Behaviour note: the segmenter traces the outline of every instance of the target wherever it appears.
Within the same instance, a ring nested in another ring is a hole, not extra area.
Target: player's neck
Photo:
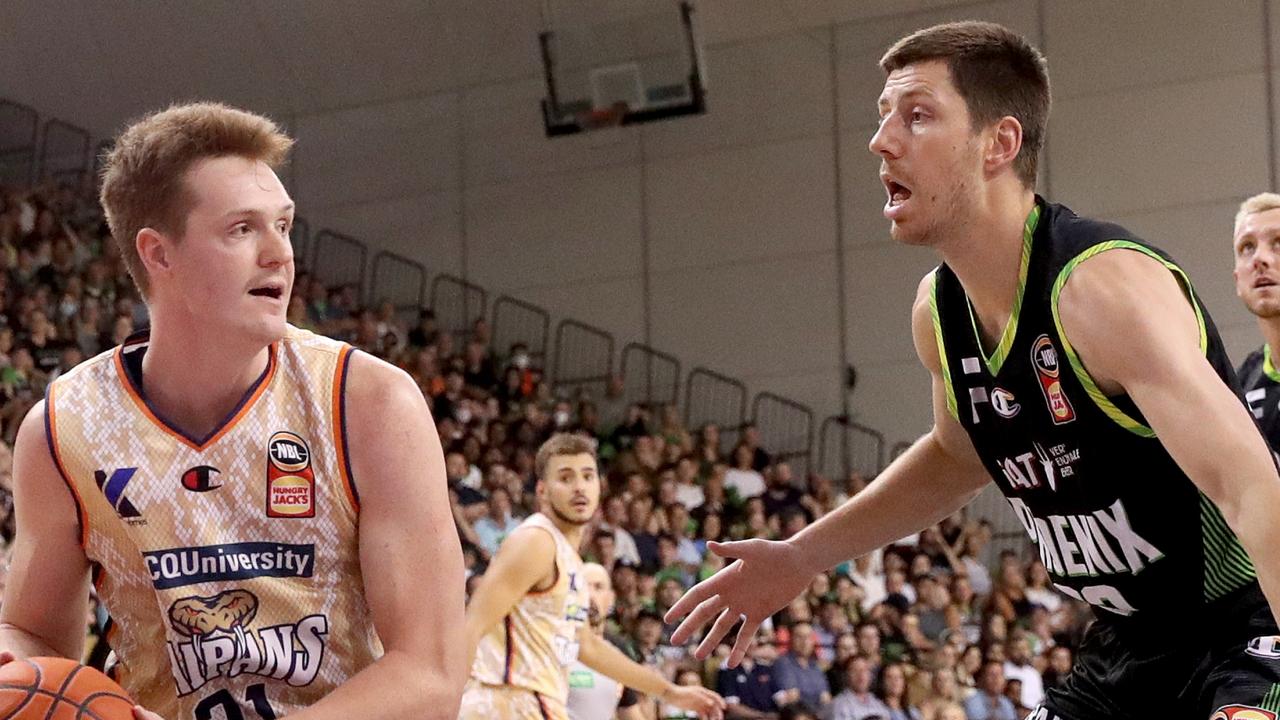
[[[1274,361],[1278,352],[1280,352],[1280,317],[1274,317],[1268,318],[1258,317],[1258,323],[1266,345],[1270,347],[1272,355]]]
[[[256,344],[236,344],[188,325],[165,322],[164,314],[153,312],[149,343],[142,362],[143,390],[149,405],[162,416],[192,437],[206,437],[229,415],[266,368],[269,361],[269,349]]]
[[[986,347],[993,347],[1014,312],[1024,245],[1024,224],[1035,203],[1034,192],[1025,189],[1018,192],[997,192],[991,194],[973,208],[968,221],[957,228],[939,249],[943,259],[959,279],[972,304]]]

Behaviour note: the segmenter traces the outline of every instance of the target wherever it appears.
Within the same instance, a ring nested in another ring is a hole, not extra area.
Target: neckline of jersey
[[[965,298],[978,351],[991,376],[998,374],[1006,358],[1015,338],[1026,286],[1034,236],[1041,214],[1039,197],[1024,221],[1022,250],[1019,269],[1019,276],[1011,315],[1002,332],[998,343],[992,354],[988,356],[970,299],[965,292]]]
[[[1280,371],[1278,371],[1273,362],[1271,349],[1269,345],[1264,343],[1263,350],[1263,372],[1267,377],[1276,382],[1280,382]]]
[[[148,340],[144,337],[133,343],[127,342],[116,348],[115,357],[116,370],[125,390],[142,414],[159,429],[195,451],[204,451],[227,433],[245,416],[265,390],[274,376],[278,363],[277,355],[279,343],[271,343],[268,348],[268,365],[248,389],[228,415],[203,438],[195,438],[161,415],[151,407],[144,394],[141,386],[129,371],[124,360],[125,348],[130,347],[132,351],[144,351]],[[132,347],[140,343],[142,348]]]

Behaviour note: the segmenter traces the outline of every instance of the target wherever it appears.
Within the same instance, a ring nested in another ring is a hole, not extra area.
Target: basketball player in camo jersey
[[[111,673],[140,704],[138,718],[348,720],[377,706],[379,718],[453,718],[465,678],[461,552],[456,533],[422,533],[422,528],[452,528],[441,449],[424,398],[409,375],[352,347],[285,324],[295,267],[289,237],[295,207],[276,174],[293,142],[266,118],[215,104],[191,104],[155,113],[125,130],[106,159],[101,197],[116,243],[150,311],[151,329],[59,377],[21,425],[15,446],[14,479],[18,530],[0,616],[0,646],[6,656],[81,656],[90,576],[115,623],[108,636],[118,656]]]

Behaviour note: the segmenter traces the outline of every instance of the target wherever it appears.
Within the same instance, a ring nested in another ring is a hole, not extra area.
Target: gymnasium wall
[[[912,0],[701,0],[698,20],[707,51],[709,115],[551,140],[543,136],[538,106],[543,90],[537,55],[538,2],[486,2],[485,33],[453,32],[467,42],[444,48],[422,46],[424,72],[439,74],[438,91],[418,92],[399,68],[383,69],[391,90],[370,99],[345,72],[314,67],[289,102],[250,98],[257,106],[283,114],[299,140],[292,187],[313,227],[329,226],[423,262],[431,273],[450,273],[544,306],[556,317],[573,317],[678,355],[686,368],[704,365],[813,406],[819,417],[841,410],[841,362],[847,358],[861,373],[851,405],[857,418],[898,440],[912,438],[929,427],[928,388],[911,346],[907,315],[918,279],[936,262],[930,251],[900,247],[888,239],[876,159],[866,151],[882,77],[874,62],[892,40],[918,27],[963,17],[996,20],[1022,32],[1047,51],[1055,97],[1041,189],[1082,213],[1119,221],[1172,252],[1185,265],[1238,360],[1256,341],[1254,325],[1231,291],[1229,237],[1234,208],[1243,197],[1274,185],[1269,77],[1272,0],[1006,0],[992,3]],[[0,77],[0,91],[74,121],[74,100],[55,93],[48,104],[25,84]],[[414,42],[411,32],[387,41]],[[346,86],[351,100],[334,101]]]

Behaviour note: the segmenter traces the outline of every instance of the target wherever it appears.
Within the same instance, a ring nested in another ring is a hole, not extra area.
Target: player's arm
[[[442,450],[430,413],[416,384],[403,371],[358,351],[351,355],[346,400],[349,460],[359,497],[359,550],[366,601],[386,654],[342,684],[319,703],[290,717],[300,720],[343,719],[367,716],[374,706],[380,718],[456,718],[467,671],[463,644],[464,572],[460,547],[450,512]]]
[[[1262,587],[1274,612],[1280,608],[1280,528],[1274,521],[1274,509],[1280,506],[1280,480],[1266,442],[1239,397],[1220,379],[1200,348],[1200,327],[1194,310],[1176,277],[1157,260],[1133,251],[1102,252],[1080,264],[1069,277],[1058,300],[1062,332],[1104,394],[1128,393],[1169,454],[1198,488],[1216,504],[1254,562]]]
[[[73,495],[54,464],[44,425],[44,405],[41,401],[29,411],[16,436],[13,459],[13,474],[16,532],[0,613],[0,650],[21,658],[35,656],[61,656],[77,660],[81,658],[85,639],[89,589],[89,564],[81,546],[78,512]]]
[[[697,712],[703,718],[713,718],[717,720],[723,716],[725,702],[719,695],[708,689],[698,686],[681,686],[670,682],[653,669],[635,662],[601,636],[594,633],[585,623],[579,632],[579,659],[582,663],[628,687],[681,708]]]
[[[919,287],[912,313],[912,332],[917,353],[932,377],[933,428],[883,471],[866,489],[794,537],[781,543],[758,540],[709,545],[713,552],[738,561],[691,589],[666,615],[668,621],[690,613],[671,638],[676,644],[686,642],[700,626],[719,618],[695,653],[705,659],[742,614],[747,618],[730,655],[728,666],[736,668],[759,624],[798,595],[815,574],[851,558],[857,557],[937,522],[965,506],[991,479],[981,464],[964,429],[948,410],[947,393],[931,312],[932,276],[926,276]]]
[[[549,533],[536,527],[523,527],[512,533],[502,544],[479,583],[466,609],[465,636],[468,660],[472,659],[480,640],[517,605],[523,596],[532,590],[548,587],[556,578],[555,555],[555,541]]]

